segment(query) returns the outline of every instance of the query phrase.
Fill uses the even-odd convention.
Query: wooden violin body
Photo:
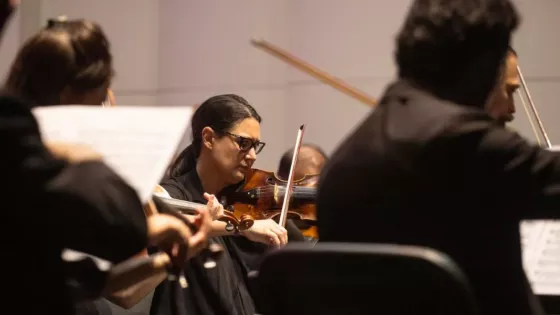
[[[242,188],[234,192],[218,196],[219,200],[227,211],[235,217],[241,219],[238,221],[251,222],[254,220],[271,219],[278,221],[278,217],[281,213],[287,181],[281,179],[274,173],[252,168],[246,175],[245,183]],[[292,198],[288,212],[288,219],[293,219],[303,231],[305,236],[317,237],[315,228],[316,222],[316,187],[319,179],[319,175],[307,175],[300,179],[294,180],[293,187]]]
[[[243,185],[239,190],[217,196],[224,208],[224,213],[218,220],[226,222],[226,231],[243,231],[248,229],[254,224],[254,220],[272,219],[278,222],[278,218],[281,212],[287,182],[281,179],[274,173],[252,168],[247,174]],[[318,238],[316,226],[316,188],[320,175],[307,175],[300,179],[294,181],[292,197],[288,212],[288,219],[292,219],[305,236]],[[187,201],[179,200],[160,195],[159,199],[168,205],[188,215],[197,215],[197,209],[206,205]]]

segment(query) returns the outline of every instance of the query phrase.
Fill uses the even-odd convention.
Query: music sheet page
[[[523,261],[525,270],[535,293],[539,295],[560,295],[560,221],[548,220],[546,221],[536,220],[534,221],[524,221],[521,225],[521,231],[523,251]]]
[[[137,191],[142,202],[147,202],[152,195],[152,191],[164,174],[190,122],[192,108],[185,106],[160,106],[156,107],[136,106],[123,106],[106,108],[95,106],[66,105],[60,106],[36,107],[33,111],[33,115],[37,118],[44,142],[55,141],[77,143],[88,145],[103,156],[103,161],[133,187]]]

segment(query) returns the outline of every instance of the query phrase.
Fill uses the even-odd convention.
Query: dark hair
[[[188,172],[196,167],[196,160],[200,154],[202,142],[202,130],[206,127],[210,127],[217,132],[226,132],[232,129],[238,123],[248,118],[253,118],[260,123],[262,120],[255,109],[242,97],[232,94],[225,94],[211,97],[199,106],[192,117],[191,123],[192,137],[192,143],[179,154],[173,163],[170,168],[170,176],[178,176]]]
[[[281,157],[277,171],[277,175],[283,178],[287,178],[289,175],[289,173],[294,152],[293,148],[286,151]],[[326,160],[328,160],[327,154],[318,146],[314,144],[302,144],[300,149],[304,148],[304,147],[312,149],[318,153]]]
[[[19,51],[8,75],[5,88],[10,93],[26,99],[34,105],[55,105],[60,103],[60,94],[66,86],[78,93],[85,92],[100,87],[110,81],[114,74],[109,42],[100,26],[93,22],[82,19],[78,20],[50,20],[48,25],[28,40]]]
[[[510,41],[511,34],[517,27],[519,19],[516,9],[509,0],[415,0],[410,8],[402,28],[397,37],[396,61],[399,69],[399,76],[442,98],[450,99],[462,104],[481,106],[494,86],[498,76],[498,71],[504,60]],[[457,91],[456,87],[464,90]]]

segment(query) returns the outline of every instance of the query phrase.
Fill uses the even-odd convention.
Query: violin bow
[[[552,146],[551,142],[545,129],[532,98],[527,84],[522,73],[519,64],[517,67],[517,71],[519,75],[522,89],[526,96],[529,105],[528,107],[526,103],[522,94],[518,88],[517,92],[525,111],[530,123],[537,142],[540,145],[542,145],[539,135],[533,121],[532,117],[536,120],[538,126],[541,134],[544,139],[547,148],[550,149]],[[531,117],[530,110],[533,115]]]
[[[291,54],[285,50],[263,39],[252,39],[250,44],[276,57],[300,70],[338,90],[370,107],[375,107],[377,103],[376,100],[365,92],[358,89],[352,86],[340,79],[320,69],[297,57]]]
[[[293,190],[294,172],[297,162],[299,153],[301,146],[304,133],[305,125],[301,125],[299,128],[294,149],[294,151],[291,164],[288,178],[285,191],[283,203],[278,223],[283,227],[285,227],[288,212],[292,194]]]

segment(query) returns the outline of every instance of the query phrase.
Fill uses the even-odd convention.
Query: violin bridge
[[[279,195],[278,197],[279,188],[277,184],[274,184],[274,191],[273,195],[274,201],[277,205],[278,201]]]

